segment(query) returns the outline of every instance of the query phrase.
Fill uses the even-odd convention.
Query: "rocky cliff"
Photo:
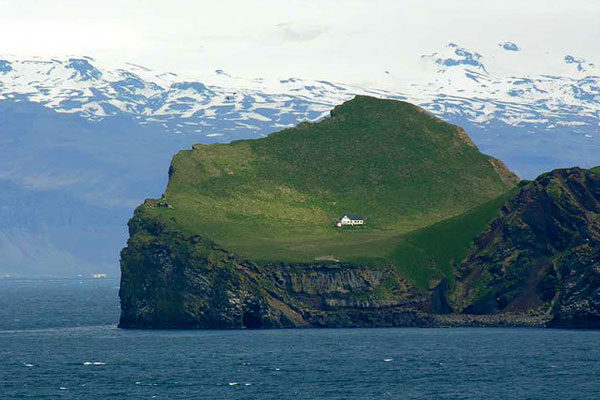
[[[122,280],[120,293],[122,305],[121,328],[241,328],[417,326],[532,326],[600,327],[600,175],[598,171],[573,168],[550,172],[531,182],[523,182],[519,191],[501,208],[500,215],[474,240],[466,258],[455,265],[456,282],[438,281],[428,290],[418,289],[400,276],[393,265],[378,266],[330,262],[295,264],[257,263],[238,256],[199,236],[187,237],[137,212],[129,223],[131,238],[122,253]]]
[[[470,314],[486,314],[539,311],[546,314],[549,326],[576,327],[600,327],[600,176],[598,169],[590,170],[572,168],[553,171],[542,175],[534,181],[522,184],[521,190],[501,208],[501,215],[491,223],[485,232],[476,238],[470,252],[457,269],[457,285],[451,297],[455,311]]]
[[[598,326],[599,316],[600,182],[597,170],[568,169],[549,172],[530,182],[521,182],[502,162],[480,152],[463,129],[447,123],[406,102],[359,96],[333,109],[330,117],[316,123],[304,123],[260,139],[210,145],[196,145],[177,154],[170,163],[168,188],[160,199],[150,199],[138,208],[129,223],[130,238],[121,255],[122,279],[121,287],[122,327],[171,328],[226,328],[501,325]],[[337,229],[333,222],[343,213],[357,212],[366,216],[367,225],[351,229]]]
[[[122,252],[122,277],[120,293],[122,308],[120,327],[129,328],[235,328],[401,326],[413,325],[430,326],[433,319],[427,314],[436,310],[431,295],[421,293],[401,278],[391,266],[374,267],[339,263],[299,264],[260,264],[240,258],[201,236],[185,237],[153,221],[146,220],[136,213],[129,223],[131,237],[126,248]]]

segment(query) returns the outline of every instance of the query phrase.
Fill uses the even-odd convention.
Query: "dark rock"
[[[501,214],[475,239],[465,259],[455,264],[456,282],[449,282],[444,279],[432,284],[431,291],[421,291],[400,277],[393,266],[377,267],[325,261],[312,264],[260,264],[241,258],[200,236],[186,237],[137,212],[129,222],[130,238],[121,255],[122,276],[120,293],[122,312],[120,326],[124,328],[200,328],[204,329],[314,327],[471,326],[511,326],[587,328],[600,328],[600,178],[594,171],[573,168],[553,171],[521,185],[519,192],[501,208]]]
[[[542,310],[551,317],[549,326],[580,327],[600,327],[600,177],[592,170],[572,168],[552,171],[522,186],[519,193],[502,208],[502,215],[490,225],[487,231],[475,239],[473,248],[457,270],[457,287],[452,296],[452,305],[461,313],[486,314]]]
[[[201,237],[186,238],[177,232],[172,232],[155,221],[142,219],[137,213],[129,223],[131,237],[121,255],[122,276],[120,293],[122,312],[119,326],[125,328],[202,328],[207,329],[309,327],[426,326],[432,325],[431,318],[421,311],[431,309],[431,297],[427,294],[419,294],[411,285],[400,279],[394,289],[392,298],[379,298],[376,291],[385,279],[396,274],[392,268],[375,268],[367,266],[334,263],[309,265],[301,264],[259,264],[241,259]]]

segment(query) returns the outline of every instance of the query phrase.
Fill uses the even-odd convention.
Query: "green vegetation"
[[[495,215],[506,194],[515,186],[518,179],[497,160],[480,153],[462,129],[441,120],[408,103],[360,96],[333,109],[331,117],[317,123],[304,123],[260,139],[212,145],[195,145],[192,150],[179,152],[173,159],[168,188],[160,202],[167,202],[172,208],[156,206],[159,201],[149,201],[137,211],[147,217],[157,219],[188,235],[198,234],[211,239],[226,249],[257,261],[306,262],[327,259],[371,264],[394,263],[400,274],[425,288],[431,279],[452,276],[450,263],[464,255],[472,239]],[[345,212],[365,215],[367,226],[358,228],[338,229],[333,224]]]
[[[513,189],[495,199],[494,199],[463,214],[406,234],[402,236],[390,258],[394,263],[402,276],[409,277],[419,288],[427,288],[432,280],[445,277],[452,286],[454,279],[452,264],[458,263],[465,258],[468,249],[474,238],[483,231],[492,220],[497,217],[499,208],[519,190]]]

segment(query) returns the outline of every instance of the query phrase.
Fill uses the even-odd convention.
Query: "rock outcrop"
[[[265,138],[214,145],[197,145],[176,155],[170,165],[168,186],[161,199],[149,199],[137,209],[129,223],[130,239],[122,253],[121,328],[221,328],[425,326],[531,326],[600,327],[600,168],[589,170],[574,168],[551,171],[530,182],[521,181],[498,160],[481,153],[463,129],[447,123],[406,102],[359,96],[332,109],[330,118],[274,133]],[[367,224],[352,233],[334,228],[333,221],[351,209],[367,215]]]
[[[129,223],[131,238],[122,253],[122,280],[120,292],[122,308],[120,326],[126,328],[199,328],[218,329],[241,328],[434,326],[519,326],[600,327],[600,175],[596,171],[573,168],[550,172],[531,182],[523,182],[519,191],[501,209],[501,213],[482,234],[475,238],[466,258],[455,266],[456,282],[440,281],[428,291],[419,290],[400,276],[392,264],[377,267],[328,261],[311,264],[262,264],[239,257],[200,236],[187,237],[137,212]]]
[[[490,224],[489,229],[474,240],[474,245],[466,258],[457,269],[457,285],[451,296],[454,310],[462,313],[487,314],[541,310],[547,314],[550,326],[573,327],[600,327],[600,175],[597,170],[585,170],[578,168],[572,168],[553,171],[542,175],[534,181],[522,184],[520,192],[502,207],[500,216]]]
[[[187,238],[169,230],[154,221],[148,221],[136,215],[129,222],[131,238],[122,253],[122,277],[120,293],[122,309],[120,326],[126,328],[272,328],[291,327],[432,326],[432,318],[428,315],[432,310],[431,296],[421,293],[398,276],[392,267],[375,268],[368,266],[335,263],[290,265],[282,264],[260,264],[240,258],[217,246],[211,241],[198,236]]]

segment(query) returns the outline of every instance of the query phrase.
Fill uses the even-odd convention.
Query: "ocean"
[[[600,331],[488,328],[421,329],[417,328],[211,331],[150,331],[122,330],[115,327],[119,317],[118,279],[59,280],[6,280],[0,280],[0,399],[406,399],[597,399],[600,395]]]

